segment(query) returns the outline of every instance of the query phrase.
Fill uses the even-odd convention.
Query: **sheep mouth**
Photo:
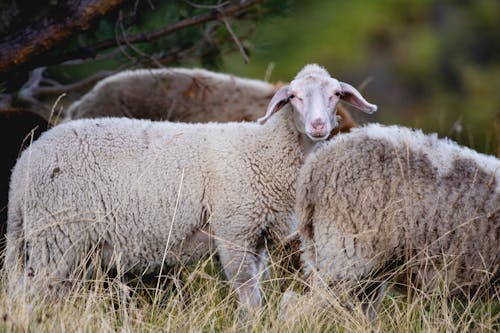
[[[326,139],[329,135],[329,133],[324,134],[316,133],[307,133],[308,137],[313,141],[321,141]]]

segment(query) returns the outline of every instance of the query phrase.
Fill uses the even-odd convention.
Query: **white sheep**
[[[186,122],[232,121],[255,120],[266,108],[270,100],[279,87],[264,81],[248,79],[201,69],[173,68],[164,68],[160,69],[147,69],[124,71],[106,78],[96,84],[94,88],[69,107],[65,114],[66,118],[73,119],[105,117],[127,117],[132,118]]]
[[[471,150],[446,139],[438,139],[437,135],[425,135],[420,131],[401,127],[372,124],[336,137],[307,157],[297,182],[297,197],[296,210],[303,250],[302,256],[306,275],[310,276],[314,285],[341,285],[348,287],[363,279],[375,281],[390,267],[424,291],[431,292],[444,283],[449,296],[498,283],[500,259],[500,160]]]
[[[256,121],[266,109],[272,97],[283,84],[271,84],[262,80],[249,79],[202,69],[172,68],[147,69],[123,71],[108,77],[99,82],[84,96],[69,107],[65,114],[66,120],[73,119],[108,117],[122,117],[180,122],[203,122]],[[347,132],[357,124],[345,109],[338,105],[337,114],[340,118],[337,131]]]
[[[259,249],[267,239],[289,233],[295,198],[296,179],[306,153],[315,142],[326,139],[337,124],[335,108],[340,98],[368,113],[376,111],[376,106],[368,103],[353,87],[330,77],[326,70],[316,65],[307,65],[289,85],[281,87],[272,99],[265,115],[258,123],[192,124],[161,122],[121,118],[86,119],[67,122],[51,129],[22,154],[13,172],[9,202],[6,263],[7,271],[12,272],[18,264],[24,262],[24,278],[49,275],[41,283],[52,283],[72,277],[76,265],[92,251],[109,267],[134,272],[158,272],[163,264],[171,266],[181,261],[195,260],[210,249],[213,240],[227,278],[236,286],[241,302],[251,307],[257,307],[261,301],[256,274],[259,263]],[[290,102],[292,106],[272,116]]]

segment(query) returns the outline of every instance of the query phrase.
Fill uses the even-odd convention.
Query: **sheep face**
[[[330,134],[332,130],[338,126],[338,118],[336,114],[336,108],[339,101],[342,100],[367,113],[372,113],[377,110],[377,106],[373,104],[368,103],[356,89],[347,83],[341,82],[331,77],[325,69],[317,65],[307,65],[301,70],[290,84],[282,87],[276,92],[269,105],[265,116],[259,119],[259,123],[263,123],[270,117],[288,103],[291,103],[295,111],[294,118],[298,129],[301,133],[305,134],[313,141],[325,140]]]

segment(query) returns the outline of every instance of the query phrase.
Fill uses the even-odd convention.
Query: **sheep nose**
[[[312,128],[316,131],[324,131],[326,127],[326,125],[325,121],[319,118],[313,120],[311,124]]]

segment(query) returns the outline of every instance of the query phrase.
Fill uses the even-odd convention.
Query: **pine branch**
[[[142,33],[126,37],[127,42],[132,44],[144,42],[149,42],[153,40],[173,33],[185,28],[199,25],[211,21],[218,20],[224,16],[230,16],[244,10],[263,2],[263,0],[248,0],[221,8],[176,22],[169,26],[147,33]],[[68,53],[69,54],[89,53],[96,54],[98,51],[107,49],[126,42],[124,37],[122,37],[105,40],[92,46],[84,47]]]
[[[52,55],[45,57],[39,57],[37,66],[44,65],[44,66],[56,64],[71,60],[80,59],[95,58],[98,54],[98,52],[125,44],[133,44],[146,42],[150,42],[156,39],[176,32],[182,29],[199,25],[212,21],[217,21],[224,17],[235,15],[247,9],[263,2],[265,0],[246,0],[235,4],[231,4],[218,8],[206,13],[178,21],[169,26],[158,29],[147,33],[143,33],[127,36],[119,36],[106,40],[100,42],[90,46],[81,47],[77,49],[57,55]]]

